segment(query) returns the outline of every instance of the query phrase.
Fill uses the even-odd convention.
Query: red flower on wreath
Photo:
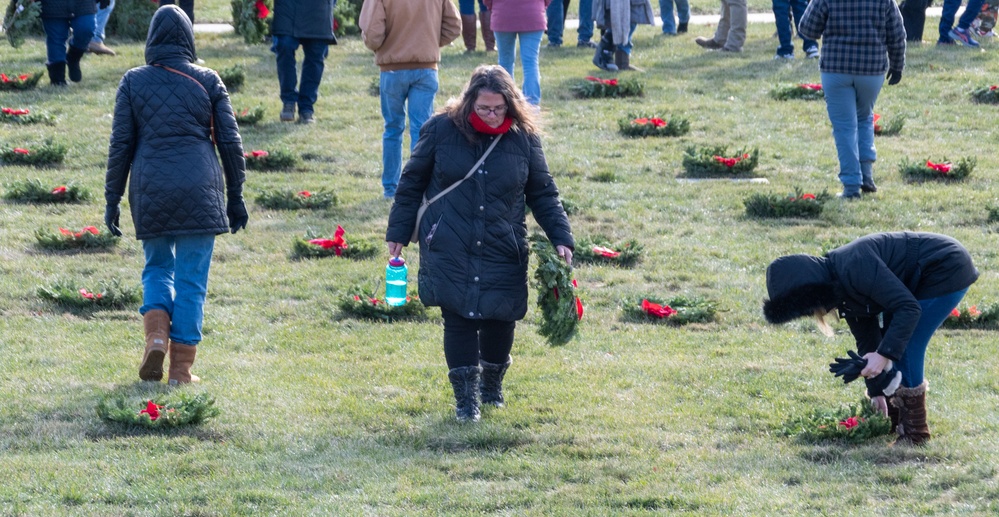
[[[31,154],[29,150],[24,148],[15,148],[14,147],[13,152],[17,154],[27,155]]]
[[[67,187],[65,186],[56,186],[51,192],[52,195],[62,195],[66,193],[67,191]]]
[[[860,425],[865,419],[854,417],[850,417],[840,422],[839,421],[838,425],[843,427],[848,430],[852,429]]]
[[[738,156],[731,158],[724,157],[716,155],[712,157],[716,162],[721,163],[730,168],[734,167],[736,164],[744,159],[748,159],[750,155],[748,153]]]
[[[989,89],[990,91],[994,91],[998,89],[999,89],[999,85],[991,85]]]
[[[815,195],[810,193],[806,193],[802,195],[800,199],[805,200],[812,200],[817,199]]]
[[[70,230],[63,228],[59,228],[61,234],[68,236],[72,236],[76,238],[81,238],[87,233],[98,235],[99,231],[96,227],[92,226],[88,226],[83,228],[80,232],[73,232]]]
[[[24,81],[30,78],[30,74],[23,74],[19,75],[16,79],[12,79],[5,74],[0,72],[0,80],[4,83],[16,83]]]
[[[821,84],[811,83],[803,83],[798,85],[800,86],[798,87],[805,89],[816,91],[820,91],[822,90],[822,86]]]
[[[592,82],[596,82],[606,86],[618,86],[618,79],[608,79],[604,80],[593,76],[587,76],[585,79]]]
[[[333,239],[314,239],[307,241],[311,244],[319,246],[325,249],[334,249],[336,256],[341,256],[343,250],[348,248],[348,245],[343,236],[345,232],[341,225],[338,226]]]
[[[17,109],[5,107],[0,111],[1,112],[6,115],[16,116],[25,115],[29,114],[31,112],[27,109]]]
[[[298,195],[304,198],[308,198],[312,196],[312,193],[306,190],[304,190],[300,192],[299,191]]]
[[[874,130],[876,133],[881,131],[883,129],[882,128],[878,123],[881,117],[880,115],[875,113],[873,117]]]
[[[938,163],[934,163],[927,159],[926,166],[931,169],[939,172],[945,175],[951,171],[952,164],[948,162]]]
[[[655,316],[661,319],[664,318],[668,318],[676,314],[676,310],[667,305],[662,305],[652,302],[647,299],[642,299],[642,310],[651,316]]]
[[[949,316],[950,317],[956,318],[960,318],[961,314],[960,310],[957,308],[953,308]]]
[[[102,298],[102,293],[94,293],[90,292],[85,288],[81,288],[78,293],[84,298],[90,300],[98,300]]]
[[[144,409],[139,411],[139,414],[146,414],[150,416],[150,420],[154,421],[158,419],[160,415],[160,410],[164,407],[156,404],[151,400],[147,400],[147,407]]]
[[[621,253],[608,248],[600,246],[594,246],[592,250],[595,254],[599,255],[606,258],[617,258]]]
[[[270,154],[264,150],[255,150],[249,153],[244,153],[244,157],[249,158],[262,158],[267,156]]]
[[[973,317],[977,317],[981,315],[981,311],[977,310],[977,306],[970,306],[968,310],[969,315]]]
[[[257,17],[262,20],[266,18],[270,13],[269,9],[263,1],[264,0],[256,0],[255,5],[257,12]]]

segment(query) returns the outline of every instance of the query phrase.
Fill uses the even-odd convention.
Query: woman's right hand
[[[401,243],[386,241],[386,242],[390,256],[394,258],[398,258],[400,256],[402,249],[405,246]]]
[[[880,414],[884,416],[888,416],[888,411],[886,397],[882,396],[876,396],[871,398],[871,405],[875,412]]]

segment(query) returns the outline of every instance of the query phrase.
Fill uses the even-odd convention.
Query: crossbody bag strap
[[[413,233],[410,239],[411,242],[416,242],[419,237],[419,232],[420,222],[425,212],[429,206],[457,187],[475,173],[502,138],[504,134],[499,134],[493,141],[484,153],[463,178],[455,182],[428,200],[424,194],[422,202],[418,210]]]
[[[170,67],[157,63],[152,65],[161,68],[169,72],[177,74],[187,78],[196,83],[208,97],[211,106],[212,103],[211,96],[202,83],[190,75]],[[217,145],[214,129],[214,106],[212,106],[210,110],[210,122],[209,126],[210,132],[210,137],[213,145]]]

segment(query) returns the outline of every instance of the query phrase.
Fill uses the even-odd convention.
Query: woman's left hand
[[[889,360],[885,357],[876,352],[871,352],[864,355],[863,358],[867,360],[867,366],[861,371],[861,375],[865,378],[871,378],[881,373],[887,364]]]
[[[563,258],[567,264],[571,267],[572,263],[572,258],[573,254],[571,249],[565,246],[557,245],[556,248],[559,257]]]

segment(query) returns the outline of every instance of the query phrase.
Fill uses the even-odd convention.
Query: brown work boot
[[[163,376],[163,361],[168,352],[170,325],[170,315],[164,310],[154,309],[145,313],[143,317],[145,336],[145,349],[139,371],[140,379],[146,381],[161,381]]]
[[[98,55],[103,55],[116,56],[116,52],[112,49],[108,47],[102,42],[92,41],[88,46],[88,50],[92,53]]]
[[[169,352],[170,357],[169,376],[169,385],[173,386],[195,382],[200,382],[201,379],[191,373],[191,368],[194,362],[197,350],[197,346],[191,345],[179,344],[171,341]]]
[[[930,439],[931,435],[928,426],[925,397],[928,384],[925,380],[921,385],[911,388],[899,387],[892,399],[899,411],[899,424],[897,428],[899,437],[895,444],[922,445]]]
[[[713,38],[698,37],[693,41],[697,44],[703,48],[707,49],[716,50],[721,49],[723,45],[714,40]]]

